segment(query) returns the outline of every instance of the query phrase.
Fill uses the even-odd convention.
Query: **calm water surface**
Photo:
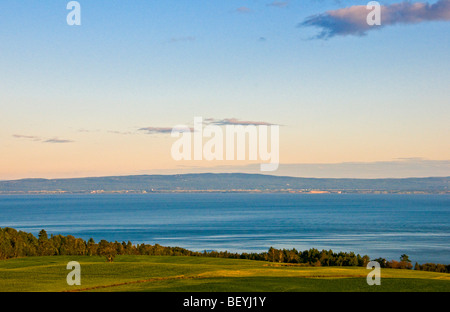
[[[72,235],[86,239],[117,241],[124,241],[182,247],[192,250],[225,250],[241,252],[265,251],[271,246],[278,248],[294,248],[301,250],[312,248],[354,252],[368,255],[372,258],[381,257],[397,260],[402,253],[408,254],[413,262],[429,262],[450,263],[450,195],[410,195],[300,194],[143,194],[139,195],[76,195],[0,196],[0,227],[11,227],[36,234],[43,228],[50,234]]]

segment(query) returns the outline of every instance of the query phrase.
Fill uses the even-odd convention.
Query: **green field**
[[[450,274],[419,271],[388,269],[381,269],[381,285],[368,286],[365,280],[369,270],[359,267],[314,267],[278,265],[267,262],[246,260],[198,257],[154,256],[118,256],[113,263],[108,263],[100,256],[50,256],[48,257],[31,257],[0,261],[0,292],[15,291],[25,292],[32,291],[40,292],[79,291],[140,291],[160,291],[169,292],[186,291],[190,292],[203,291],[251,292],[260,291],[288,292],[325,291],[450,291]],[[81,266],[81,286],[68,286],[65,278],[70,271],[65,268],[69,261],[78,261]]]

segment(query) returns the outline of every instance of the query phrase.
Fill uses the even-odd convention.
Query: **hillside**
[[[45,193],[70,193],[119,192],[126,193],[200,191],[241,191],[284,192],[290,191],[299,192],[323,191],[338,192],[410,192],[449,193],[449,177],[412,178],[394,179],[345,179],[303,178],[276,176],[257,174],[225,173],[214,174],[207,173],[205,174],[161,175],[146,175],[99,177],[60,179],[28,179],[5,181],[0,181],[0,194]]]

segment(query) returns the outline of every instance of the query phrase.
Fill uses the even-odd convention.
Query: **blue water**
[[[301,250],[312,248],[354,252],[368,255],[372,258],[398,259],[404,252],[415,262],[423,263],[427,262],[450,263],[450,195],[442,195],[308,194],[143,194],[139,195],[74,195],[0,196],[0,227],[11,227],[36,234],[43,228],[50,234],[72,235],[86,239],[133,242],[183,247],[192,250],[225,250],[241,252],[264,252],[271,246],[278,248],[294,248]]]

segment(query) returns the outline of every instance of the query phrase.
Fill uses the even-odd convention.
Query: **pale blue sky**
[[[141,1],[80,1],[82,26],[67,26],[66,21],[66,1],[1,0],[0,6],[0,138],[5,151],[0,169],[0,178],[35,176],[69,176],[78,172],[89,174],[110,174],[157,168],[175,168],[178,164],[166,162],[163,157],[169,157],[171,138],[150,136],[136,132],[141,127],[171,127],[181,123],[192,123],[194,116],[262,121],[283,124],[280,157],[284,163],[321,163],[387,161],[402,157],[419,157],[442,160],[449,159],[450,49],[450,23],[446,21],[427,21],[416,24],[399,24],[368,32],[366,36],[336,36],[327,40],[312,39],[320,30],[313,27],[297,27],[310,16],[354,5],[366,5],[368,1],[288,1],[286,6],[276,7],[269,1],[231,0],[223,1]],[[115,153],[125,141],[130,154],[123,152],[114,165],[100,166],[101,158],[92,157],[102,153],[103,158]],[[18,138],[18,135],[74,141],[56,146]],[[54,157],[70,158],[56,167]],[[111,131],[137,134],[120,135]],[[399,1],[380,1],[382,5]],[[152,164],[146,165],[149,156]]]

